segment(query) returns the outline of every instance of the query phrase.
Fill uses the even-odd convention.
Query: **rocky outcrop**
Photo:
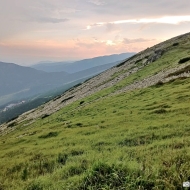
[[[151,63],[154,62],[160,58],[162,58],[160,57],[164,54],[164,50],[160,49],[156,49],[158,50],[155,50],[153,54],[148,57],[148,59],[146,59],[146,61],[142,64],[147,65]]]

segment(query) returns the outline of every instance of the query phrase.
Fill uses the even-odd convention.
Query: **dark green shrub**
[[[120,67],[124,65],[126,62],[127,61],[124,61],[119,64],[115,66],[117,67]]]
[[[81,123],[76,123],[77,126],[82,127],[84,125]]]
[[[81,101],[80,104],[81,105],[86,101]]]
[[[58,132],[50,132],[47,134],[39,136],[39,138],[49,138],[58,136]]]
[[[78,156],[83,154],[85,152],[82,150],[72,150],[71,153],[72,156]]]
[[[44,189],[41,183],[37,181],[35,181],[31,182],[27,187],[26,190],[43,190]]]
[[[43,168],[44,173],[52,173],[54,171],[55,167],[55,161],[51,160],[52,161],[48,160],[44,160],[46,161],[43,161],[42,166],[42,170]]]
[[[72,97],[65,98],[65,99],[61,101],[63,103],[73,98],[75,96],[70,96]]]
[[[26,166],[23,171],[21,176],[22,180],[25,180],[23,181],[27,180],[28,176],[28,170]]]
[[[49,160],[46,158],[40,158],[39,160],[35,161],[31,167],[31,172],[32,170],[36,171],[36,175],[44,175],[48,173],[52,173],[56,167],[56,161],[54,160]]]
[[[6,127],[13,127],[17,125],[17,123],[15,122],[13,122],[7,125],[9,126]]]
[[[17,116],[15,117],[14,117],[11,119],[7,121],[10,122],[17,119],[19,117]]]
[[[158,81],[155,85],[157,87],[159,87],[163,85],[164,83],[162,81]]]
[[[181,64],[186,62],[190,60],[190,57],[186,57],[181,59],[180,59],[178,63]]]
[[[119,143],[120,146],[127,146],[131,147],[134,146],[138,146],[147,144],[151,144],[153,141],[154,140],[158,139],[158,136],[154,135],[154,133],[150,134],[152,135],[146,136],[139,136],[141,137],[131,139],[127,138],[120,142]]]
[[[136,64],[142,61],[142,59],[139,59],[135,61],[135,65]]]
[[[159,110],[155,110],[153,113],[159,114],[163,114],[167,112],[165,109],[157,109]]]
[[[80,166],[75,167],[77,166],[70,166],[68,170],[68,176],[70,176],[79,175],[85,171],[85,169]]]
[[[178,46],[179,44],[177,41],[175,44],[174,42],[172,46]]]
[[[68,158],[68,155],[63,153],[59,153],[57,158],[57,162],[63,165],[65,165]]]
[[[4,185],[0,183],[0,190],[5,190]]]
[[[9,169],[8,171],[7,169],[7,174],[10,175],[13,173],[18,172],[20,172],[22,168],[23,164],[21,163],[19,164],[17,164],[10,168]]]
[[[114,165],[111,166],[105,163],[96,163],[87,173],[87,174],[84,178],[81,187],[79,188],[84,190],[93,189],[122,189],[126,186],[127,180],[126,181],[127,174],[127,170],[122,168],[123,167],[117,167]]]
[[[44,119],[50,116],[49,114],[45,114],[40,118],[43,119]]]
[[[152,190],[154,188],[155,184],[153,181],[149,180],[147,180],[139,179],[138,181],[137,179],[136,186],[138,186],[140,190],[141,189],[147,190],[146,189],[148,190]]]

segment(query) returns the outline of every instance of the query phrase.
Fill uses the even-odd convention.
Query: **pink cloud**
[[[11,61],[11,58],[17,61],[17,63],[29,64],[43,60],[61,61],[66,60],[76,60],[93,57],[111,54],[127,52],[136,52],[140,51],[157,43],[156,41],[147,40],[141,39],[124,39],[129,42],[133,42],[133,43],[124,43],[121,41],[103,40],[99,40],[93,39],[79,39],[69,40],[65,42],[61,42],[49,40],[40,40],[33,42],[21,43],[23,42],[9,42],[0,44],[0,49],[2,56],[6,60]],[[133,44],[140,42],[137,46]],[[10,59],[10,54],[12,55]]]

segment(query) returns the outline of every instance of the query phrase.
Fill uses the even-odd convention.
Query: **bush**
[[[81,105],[86,101],[81,101],[80,104]]]
[[[178,46],[180,44],[178,43],[173,43],[172,47],[173,46]]]
[[[39,136],[39,138],[49,138],[58,136],[58,132],[50,132],[47,134]]]
[[[76,126],[82,127],[84,125],[81,123],[76,123]]]
[[[43,190],[43,187],[41,183],[37,181],[35,181],[31,182],[27,187],[26,190]]]
[[[118,168],[114,165],[111,166],[105,163],[96,163],[92,168],[90,171],[88,171],[86,176],[84,177],[83,182],[80,188],[81,189],[87,190],[88,189],[102,189],[104,188],[109,189],[113,189],[118,188],[116,189],[121,189],[125,187],[126,181],[127,171],[118,166]]]
[[[186,57],[181,59],[180,59],[178,63],[181,64],[186,62],[190,60],[190,57]]]
[[[71,153],[72,156],[78,156],[83,154],[85,152],[82,150],[72,150]]]
[[[153,181],[149,180],[147,180],[139,179],[139,181],[138,179],[136,183],[140,190],[141,189],[145,189],[150,190],[154,188],[155,184]]]
[[[57,162],[63,165],[65,165],[68,158],[68,155],[63,153],[59,153],[57,158]]]
[[[43,119],[44,119],[50,116],[49,114],[45,114],[40,118]]]
[[[22,177],[21,175],[22,180],[25,180],[23,181],[27,180],[28,176],[28,172],[27,167],[25,167],[22,173]]]
[[[68,176],[70,176],[79,175],[83,173],[85,169],[80,166],[70,166],[68,170]]]
[[[0,190],[4,190],[5,189],[3,184],[0,183]]]
[[[163,85],[164,83],[162,81],[158,81],[155,85],[157,87],[159,87]]]
[[[6,127],[11,127],[11,128],[17,125],[17,123],[15,122],[13,122],[7,125],[9,126]]]
[[[161,114],[168,112],[164,109],[159,109],[157,110],[156,110],[152,113]]]

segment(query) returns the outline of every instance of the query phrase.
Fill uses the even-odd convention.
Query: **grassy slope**
[[[114,87],[104,90],[84,99],[84,103],[80,105],[81,100],[69,105],[52,115],[27,126],[21,125],[13,132],[5,136],[0,138],[0,147],[1,151],[0,160],[0,189],[26,189],[30,190],[53,189],[132,189],[182,189],[182,182],[187,180],[190,175],[190,142],[189,138],[190,134],[190,109],[189,105],[190,101],[190,79],[178,79],[160,86],[155,86],[147,88],[100,99],[89,104],[84,104],[114,91],[131,82],[137,77],[142,78],[165,68],[177,65],[179,59],[188,55],[187,43],[181,45],[175,49],[170,49],[161,59],[146,67],[141,71],[121,81],[118,87]]]
[[[86,189],[88,185],[97,190],[99,186],[112,189],[115,185],[120,189],[124,188],[135,189],[140,185],[149,188],[154,186],[157,189],[173,189],[180,188],[182,184],[190,174],[190,165],[189,161],[190,157],[190,142],[189,138],[190,126],[189,116],[190,116],[189,100],[190,79],[178,80],[159,87],[153,87],[107,98],[95,103],[83,107],[77,111],[71,111],[73,108],[78,107],[79,103],[75,103],[63,109],[57,113],[49,117],[42,119],[26,128],[21,128],[1,139],[1,182],[8,189],[21,189],[25,187],[32,190],[36,186],[40,189],[73,189],[77,188]],[[20,138],[15,138],[21,135],[26,135],[26,133],[31,135]]]

